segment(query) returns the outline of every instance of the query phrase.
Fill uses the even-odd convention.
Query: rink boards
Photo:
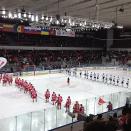
[[[91,67],[77,67],[78,72],[79,71],[83,71],[88,70],[88,71],[93,70],[113,70],[111,71],[115,70],[116,72],[116,70],[121,71],[130,72],[131,70],[130,68],[121,67],[117,66],[115,67],[111,66],[109,67],[105,66],[107,67],[103,66],[93,66]],[[50,70],[36,71],[23,72],[22,75],[24,76],[28,76],[41,75],[45,75],[51,73],[59,73],[64,71],[67,69],[57,69],[55,70]],[[72,70],[77,69],[75,68],[69,68]]]

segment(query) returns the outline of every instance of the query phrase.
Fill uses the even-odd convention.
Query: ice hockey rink
[[[53,73],[41,75],[31,76],[23,76],[22,78],[32,83],[35,87],[38,93],[38,102],[34,103],[32,101],[28,94],[24,94],[24,92],[15,87],[15,85],[3,87],[0,83],[0,106],[1,104],[0,111],[0,131],[42,131],[46,131],[50,129],[58,127],[72,122],[72,118],[65,113],[64,104],[68,96],[70,96],[72,101],[72,106],[75,101],[79,101],[79,103],[84,105],[86,114],[96,114],[101,113],[107,111],[107,105],[110,100],[113,104],[114,109],[125,105],[126,101],[126,97],[131,91],[131,79],[129,82],[129,86],[127,89],[125,84],[124,87],[119,87],[114,85],[106,84],[101,81],[94,81],[84,78],[83,74],[81,78],[79,75],[79,71],[77,71],[77,77],[70,76],[70,85],[67,84],[67,80],[68,76],[65,72],[59,73]],[[55,92],[63,97],[63,101],[62,110],[57,110],[56,107],[51,104],[51,102],[45,103],[44,97],[44,93],[48,88],[52,94],[53,90]],[[121,80],[123,78],[126,80],[131,77],[130,73],[126,71],[116,70],[102,70],[96,69],[98,70],[90,70],[88,71],[94,73],[99,73],[101,77],[102,73],[110,75],[119,76]],[[100,97],[106,102],[102,105],[97,104]],[[84,73],[84,70],[81,72]]]

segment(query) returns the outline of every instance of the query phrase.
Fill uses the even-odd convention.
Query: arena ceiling
[[[98,16],[98,19],[103,21],[107,21],[111,22],[114,21],[125,26],[130,26],[131,28],[131,0],[0,0],[1,10],[3,7],[8,10],[14,11],[18,9],[24,8],[27,12],[32,12],[38,14],[42,14],[55,15],[59,13],[60,15],[64,15],[66,14],[72,16],[88,18],[92,19],[96,19],[96,16]]]

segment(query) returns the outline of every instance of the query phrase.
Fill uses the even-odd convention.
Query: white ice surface
[[[131,92],[131,84],[129,84],[129,88],[123,88],[115,86],[105,84],[101,82],[95,82],[84,78],[74,77],[70,77],[70,85],[67,85],[67,77],[69,77],[65,74],[56,73],[58,74],[49,74],[38,76],[30,76],[21,77],[24,79],[32,83],[35,87],[38,92],[39,97],[43,97],[44,99],[44,94],[47,88],[48,89],[52,92],[54,91],[58,94],[61,94],[63,98],[64,102],[63,103],[65,102],[68,96],[70,96],[73,102],[78,100],[81,104],[81,102],[85,104],[85,99],[91,99],[95,97],[104,96],[115,93],[120,92]],[[52,123],[51,118],[55,121],[55,117],[53,117],[54,113],[50,110],[52,107],[51,103],[46,103],[40,98],[38,98],[38,102],[37,103],[33,103],[29,95],[23,93],[25,92],[21,91],[13,85],[14,86],[9,86],[3,87],[0,83],[0,119],[5,118],[11,117],[19,115],[26,113],[37,111],[42,111],[40,110],[46,109],[46,115],[50,118],[46,118],[49,119],[48,123],[46,126],[48,125],[48,129],[54,128],[56,126],[55,122],[53,123],[54,125],[48,124]],[[101,70],[92,70],[92,72],[96,72],[101,74],[104,73],[115,75],[119,75],[121,77],[130,78],[131,74],[128,73],[123,71],[119,71]],[[36,127],[40,129],[40,123],[43,118],[40,112],[36,113],[36,118],[33,118],[33,122],[36,121],[38,122]],[[89,113],[93,113],[94,111],[93,107],[94,105],[94,101],[89,101],[88,104],[89,104],[88,109]],[[22,120],[21,122],[22,126],[21,130],[27,131],[26,130],[26,125],[25,127]],[[6,123],[4,123],[2,129],[1,127],[2,131],[6,131],[5,127]],[[61,114],[59,120],[60,121],[61,116],[65,115],[63,110],[62,109]],[[58,124],[59,126],[65,123],[64,120],[63,122]],[[43,129],[43,125],[41,125],[41,129]],[[106,100],[109,97],[105,97]],[[104,107],[106,110],[106,104]],[[118,105],[116,102],[116,106]],[[26,117],[22,119],[24,120]],[[7,130],[10,128],[9,126]],[[14,122],[13,125],[15,125]],[[48,116],[47,114],[48,111]],[[7,124],[9,123],[8,121]]]
[[[33,103],[29,95],[28,94],[24,94],[23,91],[19,91],[15,86],[9,87],[11,86],[2,87],[1,85],[0,90],[0,119],[14,116],[23,114],[29,112],[37,111],[45,108],[46,106],[46,108],[53,107],[49,104],[45,104],[43,100],[38,100],[37,104],[36,102]]]
[[[51,74],[40,76],[32,76],[28,77],[28,76],[22,78],[32,83],[35,87],[38,92],[38,94],[39,96],[44,98],[44,94],[47,88],[48,89],[51,91],[51,94],[54,90],[57,94],[61,94],[63,98],[64,103],[69,95],[73,101],[80,101],[90,98],[98,96],[102,96],[108,94],[124,91],[127,92],[131,91],[130,88],[128,89],[105,84],[101,82],[96,82],[82,78],[77,77],[70,77],[70,85],[67,85],[67,75],[58,73],[59,74]],[[24,94],[23,91],[19,91],[14,85],[11,87],[10,86],[2,87],[2,85],[1,84],[0,91],[0,103],[1,107],[0,108],[0,118],[3,118],[18,115],[28,112],[39,110],[46,108],[52,107],[52,106],[49,102],[49,104],[46,103],[42,100],[38,100],[38,102],[37,103],[33,103],[29,95],[28,94]],[[103,70],[105,71],[104,72],[112,74],[118,74],[121,76],[129,77],[131,75],[124,72],[119,71],[114,71],[112,72]],[[99,70],[98,70],[94,72],[97,72],[102,73],[104,71]]]
[[[27,77],[24,78],[28,81],[32,81],[33,84],[39,93],[44,96],[46,89],[49,89],[51,92],[51,94],[54,90],[56,93],[57,94],[61,94],[63,98],[64,102],[66,100],[68,96],[71,96],[72,101],[81,100],[83,100],[91,97],[100,96],[113,93],[124,91],[129,91],[130,89],[118,87],[110,85],[105,84],[101,82],[96,82],[82,78],[70,77],[70,85],[67,84],[67,78],[68,76],[64,74],[49,74],[50,75]]]

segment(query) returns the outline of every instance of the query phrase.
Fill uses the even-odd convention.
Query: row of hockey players
[[[11,85],[13,81],[13,79],[12,75],[6,73],[4,74],[0,74],[0,82],[2,82],[3,86],[8,85],[6,84]]]
[[[115,76],[108,74],[103,73],[101,76],[99,73],[92,72],[88,73],[88,71],[86,75],[86,71],[84,75],[85,77],[85,78],[96,81],[102,81],[103,83],[110,84],[117,86],[126,87],[128,88],[129,84],[129,79],[126,79],[126,80],[123,78],[119,79],[121,78],[119,76]]]
[[[15,83],[16,87],[17,87],[21,90],[19,91],[24,90],[24,93],[29,93],[30,97],[32,98],[33,102],[36,101],[37,101],[37,94],[36,90],[33,85],[29,82],[28,82],[25,80],[17,77],[16,79],[15,77]]]
[[[51,100],[53,105],[57,105],[57,109],[61,109],[61,107],[63,99],[61,95],[59,94],[58,93],[58,97],[55,92],[51,93],[53,94],[51,95],[49,90],[47,89],[44,95],[45,97],[46,103],[47,101],[48,103],[51,96]],[[80,113],[84,114],[84,109],[83,105],[78,103],[78,102],[77,100],[73,107],[73,113]],[[71,103],[71,99],[69,95],[65,103],[65,105],[64,107],[66,108],[66,112],[69,112],[70,111]]]
[[[98,73],[85,71],[83,74],[81,70],[79,73],[79,74],[78,76],[78,72],[75,70],[70,71],[72,70],[66,70],[66,72],[70,77],[71,75],[76,77],[79,76],[80,78],[83,77],[89,80],[97,81],[101,81],[105,83],[110,84],[117,86],[126,87],[128,88],[129,86],[129,79],[121,78],[119,76],[115,76],[108,74],[104,74],[106,73],[100,74]]]

